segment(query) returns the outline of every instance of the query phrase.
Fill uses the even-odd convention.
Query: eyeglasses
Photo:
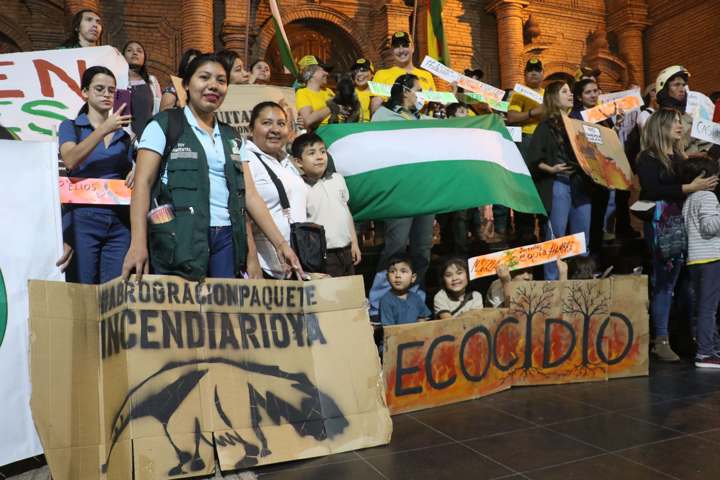
[[[102,94],[107,93],[111,95],[114,95],[116,91],[116,87],[112,86],[108,86],[96,85],[93,87],[93,91],[99,95],[104,95]]]

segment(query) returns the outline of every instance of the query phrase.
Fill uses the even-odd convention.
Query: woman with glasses
[[[81,91],[86,102],[75,119],[63,121],[59,128],[60,155],[70,177],[113,179],[125,179],[127,186],[132,186],[132,151],[129,133],[122,129],[130,124],[132,116],[123,114],[125,104],[113,112],[113,104],[116,87],[116,79],[110,70],[101,66],[92,66],[84,72],[81,83]],[[130,243],[128,209],[124,206],[91,206],[69,205],[63,215],[64,240],[76,249],[68,274],[69,280],[87,284],[103,283],[119,276],[122,269],[122,263]]]

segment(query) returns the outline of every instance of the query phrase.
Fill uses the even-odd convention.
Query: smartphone
[[[131,94],[130,90],[124,89],[116,89],[114,99],[113,108],[113,112],[115,112],[124,104],[126,105],[121,113],[123,115],[132,115],[131,110]]]

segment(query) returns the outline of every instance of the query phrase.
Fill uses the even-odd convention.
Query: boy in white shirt
[[[354,268],[362,259],[351,213],[348,207],[349,193],[344,179],[340,174],[328,172],[328,158],[325,145],[322,139],[315,133],[306,133],[297,137],[292,144],[292,153],[296,165],[301,171],[308,188],[307,195],[307,221],[322,225],[325,230],[327,248],[326,273],[334,277],[354,275]]]

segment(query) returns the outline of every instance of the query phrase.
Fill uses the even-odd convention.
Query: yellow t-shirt
[[[532,109],[541,106],[538,103],[516,92],[511,97],[509,104],[508,111],[522,112],[520,113],[528,112]],[[522,124],[522,133],[532,135],[534,132],[540,121],[539,119],[533,119]],[[544,89],[542,88],[532,90],[534,90],[544,96]]]
[[[334,97],[334,93],[329,89],[325,89],[318,91],[313,91],[306,87],[296,90],[296,107],[298,112],[303,108],[308,106],[312,108],[312,111],[316,111],[326,107],[326,101]],[[329,115],[322,120],[321,124],[326,124],[329,119]]]
[[[380,70],[375,73],[373,80],[375,82],[388,85],[393,85],[397,78],[409,72],[404,69],[396,66],[389,68]],[[419,78],[420,84],[424,91],[437,91],[436,86],[432,75],[430,72],[414,67],[411,73],[415,75]]]
[[[370,89],[368,88],[361,90],[356,88],[355,90],[359,101],[361,105],[362,109],[362,122],[369,122],[371,119],[370,105],[371,103]]]

